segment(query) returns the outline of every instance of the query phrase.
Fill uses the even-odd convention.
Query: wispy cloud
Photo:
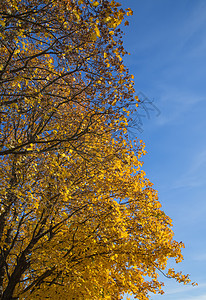
[[[175,294],[185,292],[186,290],[188,291],[192,291],[190,290],[194,291],[195,289],[198,290],[202,289],[206,287],[206,283],[199,283],[201,284],[197,284],[199,285],[195,287],[191,285],[189,286],[184,286],[184,285],[180,287],[179,285],[178,288],[174,289],[176,288],[174,288],[167,290],[167,294],[169,295],[170,294]]]
[[[161,112],[161,113],[156,120],[157,125],[162,126],[176,122],[181,122],[184,116],[192,112],[193,108],[198,106],[202,104],[201,103],[205,102],[205,97],[201,96],[198,95],[187,90],[183,87],[181,88],[183,89],[177,89],[179,88],[172,85],[161,83],[158,87],[161,92],[161,94],[160,99],[156,105],[157,105]]]
[[[179,29],[179,34],[181,37],[182,50],[183,50],[185,55],[192,55],[193,57],[205,50],[206,44],[205,40],[206,26],[206,16],[205,12],[206,8],[206,4],[205,1],[198,1],[198,2],[195,6],[195,8],[188,17],[182,25],[184,25]]]
[[[176,297],[176,300],[206,300],[206,293],[203,294],[195,296],[187,296],[185,299],[185,297],[177,299]]]
[[[152,296],[152,299],[157,300],[162,300],[166,299],[173,300],[206,300],[206,292],[205,294],[206,283],[202,283],[197,286],[198,287],[188,286],[180,286],[176,288],[172,288],[165,290],[165,294],[162,296],[156,295]]]
[[[204,261],[205,263],[206,259],[206,253],[205,252],[203,253],[198,253],[200,254],[196,253],[193,258],[194,261],[198,261],[203,262]]]
[[[202,186],[206,184],[206,171],[205,173],[206,167],[206,149],[205,149],[198,153],[197,151],[193,158],[193,162],[192,160],[191,163],[186,173],[182,174],[178,180],[174,183],[173,188],[192,187],[198,187]]]

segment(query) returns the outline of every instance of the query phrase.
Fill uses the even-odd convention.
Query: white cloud
[[[167,290],[166,294],[168,295],[180,293],[184,292],[188,291],[187,292],[191,290],[192,291],[196,290],[194,289],[199,290],[206,287],[206,283],[201,283],[199,284],[197,285],[199,286],[191,286],[193,285],[185,286],[178,286],[176,289],[174,288]]]
[[[196,296],[189,296],[185,298],[186,297],[177,299],[175,300],[206,300],[206,293]]]
[[[199,254],[195,254],[193,258],[193,260],[202,262],[205,261],[206,261],[206,253],[201,253]]]
[[[171,84],[171,85],[159,83],[158,85],[158,89],[161,90],[161,97],[157,104],[155,103],[162,113],[156,119],[157,125],[162,126],[176,122],[181,122],[185,116],[189,113],[196,107],[201,104],[205,102],[205,97],[194,94],[183,86],[181,90]]]
[[[155,295],[153,296],[152,294],[151,299],[154,300],[162,300],[166,299],[173,300],[206,300],[206,296],[205,291],[204,293],[206,287],[206,283],[202,283],[197,286],[195,286],[195,287],[191,285],[189,286],[179,286],[176,288],[170,288],[166,290],[165,289],[165,293],[163,296]]]
[[[185,16],[184,21],[181,25],[182,25],[180,29],[179,27],[178,33],[180,40],[179,46],[181,46],[182,50],[183,50],[185,55],[189,54],[190,55],[196,55],[205,49],[206,45],[205,41],[206,21],[206,16],[205,12],[206,8],[206,4],[205,1],[196,1],[196,4],[190,14],[188,14],[187,19]]]
[[[195,154],[194,155],[193,160],[190,165],[186,173],[182,174],[178,180],[174,183],[173,188],[194,187],[198,187],[202,186],[206,184],[206,171],[205,173],[206,167],[206,149],[205,149],[200,152]]]

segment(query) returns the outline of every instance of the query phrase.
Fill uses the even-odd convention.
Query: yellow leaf
[[[101,36],[98,26],[95,26],[94,30],[95,30],[96,35],[99,37],[101,37]]]
[[[100,4],[99,3],[98,1],[94,1],[92,4],[92,6],[96,7]]]

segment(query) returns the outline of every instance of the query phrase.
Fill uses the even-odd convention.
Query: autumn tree
[[[161,209],[156,192],[142,170],[141,156],[145,153],[142,141],[130,141],[127,135],[127,130],[139,101],[135,96],[133,77],[122,63],[122,59],[126,52],[122,46],[121,32],[118,27],[126,15],[132,14],[131,9],[123,10],[118,2],[103,0],[1,0],[0,5],[0,148],[0,203],[1,207],[0,232],[0,300],[21,299],[118,299],[126,292],[133,293],[139,299],[148,299],[148,292],[162,292],[162,283],[158,281],[158,272],[165,272],[168,258],[173,257],[178,262],[182,260],[181,248],[184,244],[174,241],[171,221]],[[167,275],[185,283],[189,282],[188,277],[169,269]]]

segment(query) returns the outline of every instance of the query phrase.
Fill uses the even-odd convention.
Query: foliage
[[[171,220],[161,211],[156,192],[142,170],[141,156],[145,153],[143,142],[130,141],[127,135],[127,129],[139,100],[134,97],[133,77],[122,63],[122,59],[126,52],[122,46],[121,33],[118,27],[126,15],[133,14],[130,9],[124,11],[116,1],[68,0],[2,0],[0,4],[0,82],[0,107],[0,165],[1,216],[0,223],[0,299],[119,299],[124,292],[131,292],[139,299],[147,299],[148,292],[161,292],[162,283],[158,281],[158,272],[165,271],[168,257],[174,257],[178,263],[182,259],[181,248],[184,244],[174,241],[171,228]],[[167,275],[185,283],[189,282],[188,276],[177,273],[170,269]]]

